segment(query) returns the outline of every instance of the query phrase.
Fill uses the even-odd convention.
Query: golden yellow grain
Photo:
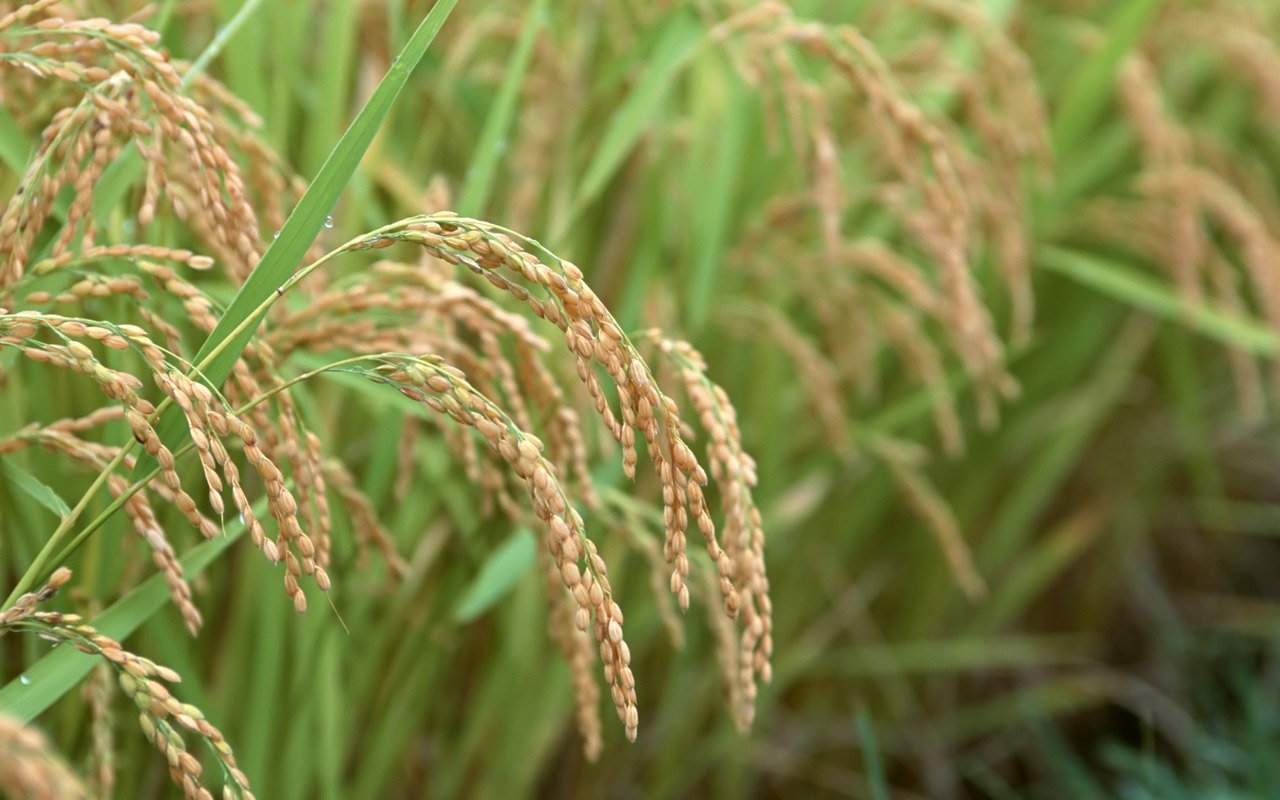
[[[405,395],[478,431],[493,451],[499,454],[525,483],[534,513],[545,525],[547,549],[562,583],[576,603],[575,622],[581,630],[590,626],[595,638],[616,709],[630,740],[635,738],[638,722],[634,679],[630,667],[630,651],[623,637],[621,608],[613,601],[605,564],[592,541],[586,537],[581,516],[571,506],[551,464],[543,456],[541,442],[518,428],[507,414],[472,387],[455,367],[415,358],[401,365],[388,363],[370,376],[395,386]]]
[[[0,715],[0,787],[15,800],[71,800],[90,797],[86,788],[67,763],[55,754],[48,741],[41,732],[6,715]],[[0,31],[5,27],[0,18]]]
[[[180,702],[164,684],[181,681],[176,672],[125,650],[115,641],[82,622],[78,615],[37,611],[37,605],[51,598],[72,577],[69,570],[60,567],[41,590],[23,595],[13,606],[0,613],[0,636],[16,632],[30,632],[57,643],[63,643],[85,653],[102,657],[115,671],[120,687],[139,709],[139,721],[144,733],[168,761],[172,778],[188,798],[200,798],[202,765],[187,750],[181,731],[186,731],[205,741],[229,778],[228,784],[240,798],[252,798],[246,776],[237,767],[235,757],[219,730],[206,720],[203,713],[194,706]]]

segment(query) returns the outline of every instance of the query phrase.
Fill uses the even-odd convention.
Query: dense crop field
[[[1280,796],[1280,435],[1276,423],[1280,310],[1280,5],[1246,0],[1017,0],[552,2],[167,0],[0,3],[0,590],[0,790],[18,798],[485,798],[489,797],[1232,798]]]

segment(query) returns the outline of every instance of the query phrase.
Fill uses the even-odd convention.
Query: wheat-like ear
[[[573,687],[579,732],[582,737],[584,754],[589,761],[596,761],[602,749],[601,725],[598,712],[599,692],[598,684],[592,674],[593,640],[576,622],[577,599],[566,597],[563,591],[563,571],[549,551],[544,550],[538,555],[546,589],[549,611],[548,630],[569,667]]]
[[[71,571],[63,567],[56,570],[42,589],[20,596],[12,606],[0,612],[0,636],[12,633],[30,633],[57,644],[64,644],[87,654],[100,657],[115,672],[119,685],[139,709],[139,723],[145,735],[168,762],[170,775],[188,800],[212,800],[213,796],[205,786],[204,768],[200,760],[188,750],[186,737],[191,736],[204,742],[220,771],[224,797],[230,800],[253,800],[247,778],[237,766],[235,757],[220,731],[206,719],[200,709],[178,700],[167,686],[182,680],[177,673],[150,660],[124,650],[118,642],[100,633],[75,614],[39,610],[38,606],[54,597],[71,578]]]
[[[646,363],[606,307],[584,281],[582,269],[559,258],[529,238],[494,224],[446,213],[408,218],[373,231],[353,244],[358,248],[382,248],[400,241],[418,244],[443,261],[467,267],[497,288],[524,302],[535,314],[558,327],[576,363],[578,375],[610,433],[622,445],[624,473],[633,478],[638,460],[637,440],[645,442],[649,458],[662,483],[666,532],[664,553],[672,567],[671,588],[685,608],[690,600],[684,584],[688,571],[685,534],[691,521],[699,528],[712,561],[717,565],[725,608],[730,617],[738,613],[740,598],[734,585],[732,559],[722,548],[702,495],[708,477],[681,435],[681,423],[676,404],[659,389]],[[610,380],[618,396],[618,413],[609,405],[597,369]]]
[[[707,458],[712,478],[720,488],[721,504],[725,520],[722,533],[725,549],[731,559],[741,610],[739,617],[741,625],[736,681],[738,702],[734,703],[732,710],[740,727],[747,728],[754,718],[758,679],[768,683],[772,676],[772,605],[765,563],[763,518],[753,496],[757,478],[755,461],[744,449],[736,411],[725,391],[709,379],[705,360],[689,343],[664,337],[660,331],[650,330],[645,335],[676,368],[689,400],[708,435]]]
[[[871,40],[882,15],[866,14],[867,29],[803,19],[784,3],[725,3],[724,17],[716,21],[711,38],[729,55],[745,79],[765,95],[766,120],[776,147],[788,146],[809,178],[797,195],[779,198],[735,252],[746,262],[760,261],[762,293],[771,309],[784,308],[787,349],[822,347],[827,375],[810,374],[805,379],[840,377],[839,395],[826,401],[842,407],[850,394],[874,400],[878,386],[877,364],[886,349],[905,360],[933,398],[938,431],[948,452],[959,452],[964,440],[951,390],[939,378],[949,358],[957,358],[971,380],[982,423],[994,424],[1000,403],[1018,390],[1005,364],[1004,343],[976,277],[985,260],[992,260],[1009,301],[1009,337],[1016,345],[1027,342],[1034,313],[1030,277],[1030,228],[1026,215],[1029,173],[1047,174],[1050,165],[1046,116],[1027,56],[977,8],[950,0],[913,0],[915,12],[962,31],[977,45],[980,68],[950,62],[947,49],[932,46],[938,25],[927,26],[918,46],[889,58]],[[864,214],[887,218],[888,226],[877,241],[850,243],[849,220]],[[790,282],[776,281],[777,261],[799,266]],[[840,176],[858,168],[861,176],[854,190]],[[802,328],[810,315],[820,328],[820,339]],[[848,129],[859,132],[856,146],[841,139]],[[898,324],[892,337],[884,329],[886,314]],[[937,96],[955,100],[940,110]]]
[[[308,287],[313,303],[297,310],[275,307],[216,386],[191,360],[185,336],[216,331],[221,305],[185,271],[220,268],[235,286],[258,261],[258,210],[271,226],[297,185],[253,132],[257,117],[219,84],[170,61],[155,33],[138,25],[77,18],[63,5],[41,0],[0,17],[0,47],[17,75],[5,101],[22,127],[43,132],[27,169],[0,215],[0,302],[19,311],[0,310],[0,348],[15,349],[38,369],[65,370],[92,382],[110,406],[85,417],[36,424],[0,439],[0,454],[35,445],[93,467],[99,474],[76,508],[64,517],[16,592],[29,586],[120,509],[149,548],[189,629],[195,634],[201,621],[160,508],[168,502],[205,538],[238,515],[256,548],[283,568],[286,591],[296,611],[305,611],[304,577],[329,590],[331,497],[351,512],[360,549],[378,548],[395,574],[407,568],[348,469],[325,457],[320,437],[308,429],[289,388],[327,368],[286,381],[278,367],[293,352],[338,348],[380,358],[367,377],[398,389],[444,420],[444,436],[488,501],[512,515],[528,516],[516,499],[522,487],[543,529],[542,567],[552,589],[551,630],[573,670],[579,718],[589,756],[599,752],[598,688],[584,670],[596,649],[616,712],[629,739],[637,735],[638,711],[630,651],[604,561],[577,508],[598,504],[587,463],[591,442],[549,355],[557,333],[603,426],[620,447],[623,473],[634,479],[645,457],[661,487],[662,536],[642,545],[668,598],[667,624],[691,604],[689,534],[695,526],[709,557],[717,617],[740,634],[738,722],[749,722],[758,679],[769,680],[772,632],[761,517],[751,497],[755,467],[741,446],[733,409],[690,346],[660,340],[709,435],[709,476],[695,455],[679,407],[578,269],[526,236],[484,221],[439,212],[394,222],[304,264],[261,308],[262,312],[335,255],[406,242],[420,246],[435,266],[381,263],[356,278]],[[213,746],[233,796],[252,796],[219,732],[168,692],[177,675],[126,651],[75,617],[34,608],[54,583],[4,612],[3,630],[28,630],[103,657],[141,712],[140,721],[187,796],[204,798],[200,764],[183,741],[193,733]],[[130,237],[171,214],[198,243],[194,249],[104,242],[93,211],[94,189],[111,164],[135,147],[146,169]],[[535,322],[449,277],[440,263],[465,266],[555,327],[546,339]],[[161,437],[156,425],[172,406],[191,441],[178,445]],[[102,488],[113,496],[107,511],[75,533],[72,528]],[[102,425],[124,425],[133,439],[118,447],[93,440]],[[134,483],[116,470],[137,468],[139,449],[156,461],[153,476]],[[269,533],[245,486],[259,483],[275,530]],[[121,307],[147,327],[96,318]],[[41,231],[57,215],[61,223],[40,259]],[[709,505],[718,498],[726,518],[719,533]],[[54,208],[63,193],[75,195],[66,208]]]
[[[258,260],[258,224],[241,171],[207,109],[183,92],[181,74],[157,48],[159,34],[137,24],[50,16],[52,4],[36,2],[0,18],[8,59],[24,68],[5,89],[19,95],[49,96],[61,93],[76,99],[50,120],[15,194],[0,214],[0,299],[5,298],[23,274],[35,237],[54,210],[56,195],[69,186],[75,195],[51,251],[56,258],[76,246],[92,247],[98,237],[92,210],[94,184],[132,141],[147,165],[144,195],[137,222],[145,227],[155,215],[161,196],[231,268],[233,274],[243,278]]]
[[[122,415],[135,441],[158,462],[161,481],[153,489],[171,502],[206,539],[216,535],[219,527],[205,515],[184,486],[177,468],[177,455],[163,443],[154,426],[158,407],[140,395],[144,383],[133,374],[106,367],[85,340],[100,342],[109,349],[137,351],[162,394],[181,409],[199,457],[210,507],[219,518],[224,512],[223,489],[230,488],[234,508],[241,515],[253,541],[272,562],[286,562],[285,591],[300,614],[306,607],[306,597],[298,583],[302,575],[312,576],[324,591],[330,584],[323,564],[327,558],[327,522],[315,526],[321,545],[301,526],[295,489],[310,498],[323,493],[320,469],[309,465],[319,452],[308,445],[296,445],[297,429],[283,425],[283,436],[269,439],[208,388],[171,367],[169,357],[139,327],[28,311],[11,314],[0,312],[0,347],[15,348],[33,362],[76,372],[93,380],[108,399],[122,403]],[[158,523],[148,501],[118,475],[105,476],[106,487],[122,500],[124,509],[150,547],[192,634],[200,626],[200,619],[164,529]],[[134,458],[121,449],[104,450],[75,439],[67,430],[54,429],[41,441],[38,430],[23,430],[13,437],[16,441],[38,441],[107,471],[115,460],[130,466]],[[263,481],[268,510],[277,523],[278,537],[269,540],[243,488],[240,469],[228,454],[227,442],[239,444],[250,467]],[[294,490],[287,485],[277,452],[295,454]],[[259,383],[244,367],[243,386],[263,397]],[[43,342],[43,336],[66,344]]]
[[[432,358],[402,357],[367,373],[370,379],[395,386],[401,393],[434,411],[479,432],[491,450],[499,455],[526,485],[534,515],[545,525],[545,546],[563,585],[576,602],[575,623],[580,631],[593,630],[619,719],[624,723],[628,738],[635,740],[638,723],[635,682],[630,666],[630,649],[623,636],[623,613],[613,594],[607,575],[607,567],[594,542],[587,537],[582,517],[573,507],[550,462],[543,455],[544,446],[538,438],[518,428],[506,412],[476,390],[461,371]]]
[[[0,790],[15,800],[80,800],[90,798],[88,790],[72,770],[52,748],[43,733],[6,715],[0,715]]]
[[[415,244],[447,263],[463,266],[521,302],[560,331],[594,407],[612,436],[621,445],[624,474],[635,477],[641,440],[663,488],[664,551],[671,590],[682,609],[690,605],[686,532],[692,522],[704,537],[728,618],[742,616],[741,709],[754,708],[756,678],[769,679],[772,644],[771,607],[764,567],[763,523],[749,493],[756,480],[754,462],[743,452],[734,412],[724,391],[707,380],[701,358],[690,346],[653,337],[679,368],[690,399],[712,437],[710,469],[719,486],[727,521],[722,545],[703,490],[710,478],[685,440],[678,404],[663,391],[646,361],[584,279],[583,271],[525,236],[493,224],[445,212],[404,219],[358,237],[334,252],[385,248],[400,241]],[[480,433],[488,445],[526,482],[536,516],[546,524],[551,562],[577,603],[576,621],[582,630],[593,627],[616,708],[630,739],[635,737],[638,718],[628,647],[622,637],[622,611],[611,597],[606,570],[569,499],[555,465],[547,459],[542,441],[526,432],[508,410],[497,405],[460,370],[437,357],[424,360],[398,357],[369,376],[398,387],[402,393]],[[516,377],[498,368],[496,385],[523,419],[525,414]],[[485,343],[481,327],[482,352],[499,362],[495,345]],[[601,378],[608,380],[617,396],[616,411],[607,396]],[[339,302],[367,302],[363,295],[348,295]],[[544,380],[534,384],[553,399]],[[751,710],[743,710],[740,722],[750,722]],[[562,644],[572,662],[575,650]],[[571,452],[581,452],[581,445],[570,443]],[[593,733],[583,728],[589,744]]]
[[[1079,232],[1164,271],[1188,310],[1215,306],[1237,318],[1256,318],[1274,329],[1280,322],[1280,293],[1272,266],[1280,255],[1280,208],[1267,170],[1258,170],[1250,147],[1223,147],[1218,130],[1206,121],[1199,105],[1184,96],[1178,71],[1190,56],[1217,64],[1206,92],[1230,82],[1232,91],[1252,93],[1253,124],[1267,127],[1280,105],[1280,48],[1262,32],[1272,25],[1247,4],[1224,4],[1207,8],[1178,4],[1155,16],[1148,32],[1122,63],[1117,82],[1118,106],[1139,144],[1139,160],[1122,193],[1090,197],[1074,220]],[[1229,342],[1224,344],[1236,384],[1239,407],[1247,420],[1262,420],[1267,403],[1259,356],[1249,349]],[[1273,382],[1280,385],[1280,370],[1274,370]]]

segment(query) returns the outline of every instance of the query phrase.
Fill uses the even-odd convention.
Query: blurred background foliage
[[[301,618],[280,597],[271,568],[246,547],[228,548],[195,585],[207,627],[192,641],[173,608],[162,607],[127,643],[182,673],[186,695],[225,731],[260,797],[1251,797],[1280,796],[1277,762],[1280,609],[1280,465],[1273,384],[1280,318],[1280,90],[1279,7],[1245,0],[797,2],[532,2],[459,3],[320,233],[328,247],[404,216],[447,208],[523,231],[573,261],[629,330],[657,326],[696,345],[736,405],[746,449],[757,457],[774,607],[774,676],[746,733],[727,714],[705,600],[689,613],[682,644],[669,638],[633,542],[661,532],[657,483],[627,484],[612,455],[596,460],[602,508],[589,515],[626,608],[643,723],[635,745],[608,719],[600,760],[583,759],[567,670],[547,635],[541,583],[530,569],[478,614],[462,607],[493,554],[520,532],[478,512],[478,491],[436,434],[418,437],[403,460],[404,412],[326,378],[303,387],[300,404],[327,451],[348,463],[411,568],[391,584],[381,563],[355,568],[344,519],[335,520],[334,611],[318,602]],[[262,117],[261,135],[297,175],[311,178],[431,4],[338,1],[260,4],[207,69]],[[241,8],[241,0],[122,2],[67,3],[92,15],[146,20],[175,59],[194,59]],[[76,559],[80,604],[108,606],[149,570],[118,519]],[[0,431],[92,409],[59,375],[38,383],[4,385]],[[164,767],[126,720],[116,726],[117,797],[170,796]],[[43,524],[28,498],[0,480],[5,582],[23,573]],[[86,701],[74,690],[39,719],[61,750],[82,767],[89,748]],[[73,500],[89,479],[48,458],[24,466]],[[0,663],[11,681],[45,649],[8,636]],[[157,228],[163,244],[188,245],[180,225]],[[11,194],[20,163],[0,183]]]

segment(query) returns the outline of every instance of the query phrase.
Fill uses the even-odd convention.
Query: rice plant
[[[113,2],[40,0],[0,7],[0,556],[7,596],[0,621],[0,785],[17,797],[287,797],[683,796],[1020,797],[1075,791],[1122,796],[1198,774],[1200,682],[1274,671],[1274,545],[1271,491],[1280,207],[1275,198],[1276,13],[1249,1],[856,4],[706,0],[662,4],[414,3]],[[1242,639],[1220,659],[1191,659],[1204,636]],[[1226,711],[1222,740],[1252,717]]]

